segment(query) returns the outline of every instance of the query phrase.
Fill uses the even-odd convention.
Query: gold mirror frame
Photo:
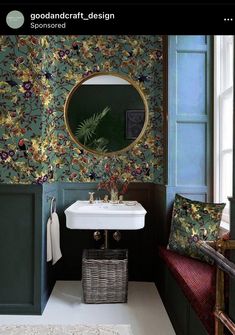
[[[64,110],[64,115],[66,128],[69,134],[73,141],[81,147],[88,152],[98,155],[105,156],[113,156],[119,154],[121,154],[127,151],[133,147],[142,137],[147,127],[148,122],[149,118],[149,111],[147,101],[144,94],[136,82],[129,78],[114,72],[98,72],[90,75],[83,79],[75,85],[69,93],[66,99]],[[122,149],[116,151],[108,152],[102,152],[90,149],[80,142],[78,141],[76,137],[71,130],[68,120],[68,108],[70,100],[74,92],[86,81],[92,78],[98,76],[102,76],[106,75],[118,77],[130,83],[137,91],[141,97],[144,105],[145,117],[144,124],[140,133],[136,139],[134,139],[132,143]]]

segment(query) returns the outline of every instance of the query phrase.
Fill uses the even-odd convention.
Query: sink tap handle
[[[89,192],[90,197],[89,198],[89,203],[92,204],[94,203],[94,192]]]
[[[108,195],[105,195],[103,201],[105,203],[109,202],[108,201]]]

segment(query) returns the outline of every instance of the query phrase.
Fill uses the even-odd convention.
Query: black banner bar
[[[48,4],[9,4],[1,5],[0,18],[0,34],[53,34],[150,34],[190,34],[235,34],[235,4],[175,4],[90,4],[62,4],[58,5]],[[22,15],[24,21],[22,26],[18,27],[22,19]],[[17,28],[12,27],[15,23]]]

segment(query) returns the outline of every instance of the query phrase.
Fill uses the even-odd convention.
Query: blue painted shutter
[[[212,144],[212,110],[213,96],[212,69],[213,71],[212,37],[208,36],[185,36],[169,36],[168,43],[168,178],[167,182],[168,186],[168,190],[171,194],[171,199],[176,192],[195,200],[208,201],[212,201],[212,186],[213,176],[212,155],[213,151]]]

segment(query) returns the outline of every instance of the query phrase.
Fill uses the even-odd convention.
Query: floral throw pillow
[[[173,209],[170,234],[168,248],[169,249],[190,257],[199,259],[205,261],[210,262],[210,258],[206,256],[196,247],[195,243],[199,240],[216,240],[219,233],[219,228],[223,210],[225,206],[225,203],[205,203],[188,199],[176,193]]]

